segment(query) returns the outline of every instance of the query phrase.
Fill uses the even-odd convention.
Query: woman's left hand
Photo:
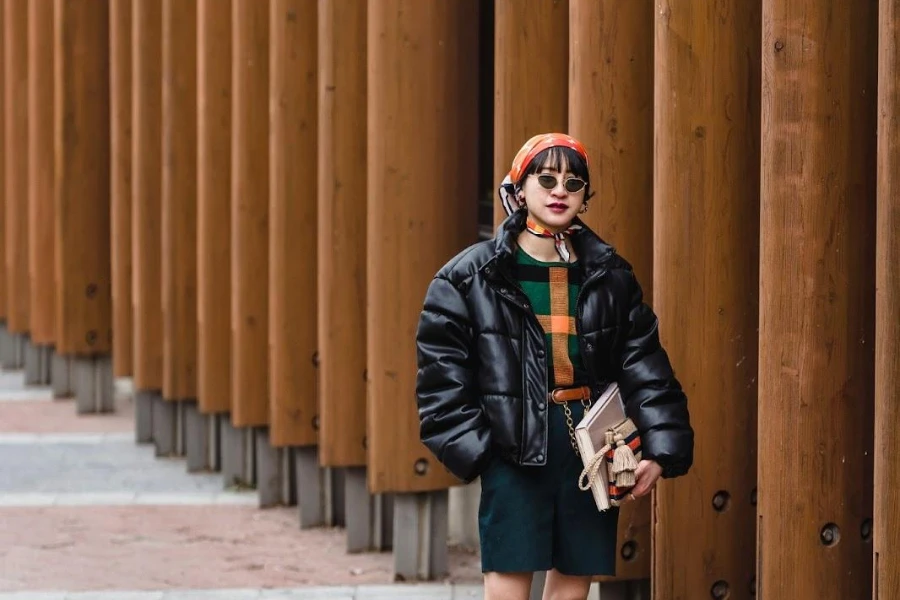
[[[636,484],[632,490],[631,494],[634,499],[639,498],[647,494],[652,490],[662,473],[662,468],[656,461],[650,460],[641,460],[635,472]]]

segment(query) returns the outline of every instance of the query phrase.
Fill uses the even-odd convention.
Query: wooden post
[[[270,342],[270,439],[273,446],[309,446],[317,443],[318,413],[316,338],[317,310],[316,274],[317,258],[317,196],[316,192],[317,134],[317,0],[271,0],[270,92],[271,124],[269,153],[270,159],[269,336]]]
[[[763,0],[759,375],[759,447],[758,596],[793,598],[870,598],[872,593],[872,544],[860,534],[864,523],[873,516],[873,382],[875,259],[876,55],[875,2],[848,3],[838,0]]]
[[[568,91],[568,50],[569,0],[532,0],[525,9],[520,0],[495,0],[495,57],[494,170],[495,188],[508,172],[513,158],[522,145],[535,134],[549,132],[563,132],[567,129]],[[499,224],[506,216],[498,200],[495,200],[495,223]]]
[[[162,39],[163,56],[162,99],[162,301],[163,323],[163,397],[167,399],[184,400],[197,398],[197,163],[197,0],[163,0]]]
[[[476,239],[477,182],[474,177],[447,177],[448,173],[477,172],[477,4],[474,0],[429,2],[413,0],[380,0],[368,2],[368,173],[367,262],[368,400],[368,483],[371,492],[407,492],[444,489],[454,480],[419,442],[417,414],[415,408],[415,333],[426,288],[441,265]],[[441,193],[430,193],[437,185]]]
[[[198,252],[198,400],[201,413],[227,413],[231,408],[231,177],[231,91],[232,13],[231,0],[198,0]]]
[[[320,360],[319,377],[320,396],[329,400],[320,404],[319,458],[322,466],[365,466],[366,403],[366,203],[366,3],[327,0],[319,4],[318,223],[318,343]]]
[[[880,2],[879,34],[878,129],[878,188],[876,272],[875,419],[875,496],[874,519],[875,571],[874,577],[875,591],[874,600],[884,600],[900,597],[900,530],[895,523],[900,510],[900,434],[896,425],[900,422],[900,274],[896,268],[900,263],[900,78],[900,0]]]
[[[110,125],[109,18],[108,5],[90,0],[54,0],[55,106],[54,112],[55,150],[55,269],[57,285],[56,304],[56,351],[62,355],[95,356],[109,353],[111,349],[110,188]]]
[[[162,13],[161,0],[133,0],[132,29],[133,66],[132,109],[132,163],[133,167],[132,224],[134,331],[134,385],[137,390],[160,392],[163,384],[163,332],[161,288],[161,163],[162,45]]]
[[[27,146],[28,132],[27,23],[28,7],[26,3],[15,0],[5,0],[4,6],[5,16],[4,56],[5,132],[6,158],[5,181],[6,212],[5,233],[7,279],[8,327],[13,334],[27,334],[29,329],[30,287],[28,261],[28,151]]]
[[[53,79],[53,0],[37,0],[28,3],[28,45],[28,181],[28,266],[30,285],[30,337],[33,344],[51,347],[55,341],[55,297],[56,287],[53,268],[54,246],[54,146],[53,115],[54,100]]]
[[[582,219],[631,262],[648,302],[652,299],[653,220],[653,0],[625,1],[569,0],[569,59],[571,75],[568,116],[570,133],[586,145],[590,159],[593,196]],[[622,506],[619,519],[619,552],[615,574],[620,579],[650,578],[650,497]]]
[[[111,256],[113,317],[113,371],[117,377],[127,377],[133,375],[134,323],[134,308],[132,302],[133,270],[132,237],[132,5],[132,0],[115,0],[110,2],[111,138],[111,196],[112,252]]]
[[[693,470],[683,479],[659,484],[656,500],[654,578],[655,598],[695,597],[701,589],[715,599],[729,589],[732,597],[748,598],[754,582],[753,556],[754,518],[758,297],[759,132],[760,6],[751,2],[728,0],[714,18],[703,0],[676,2],[666,0],[657,6],[655,29],[655,98],[656,148],[654,206],[654,305],[660,321],[661,337],[688,397],[693,428],[698,432]]]
[[[232,242],[232,423],[239,427],[268,425],[269,421],[269,403],[268,362],[269,358],[268,315],[269,162],[268,158],[269,106],[269,0],[233,0],[233,45],[232,83],[233,97],[232,120],[233,125],[231,210]]]
[[[0,8],[0,81],[3,85],[4,92],[0,92],[0,142],[0,176],[5,183],[6,180],[6,167],[5,114],[6,110],[5,93],[6,86],[5,81],[5,47],[6,43],[5,18],[5,8]],[[7,288],[6,245],[4,241],[0,245],[0,318],[3,322],[2,326],[5,331],[8,315]],[[0,187],[0,231],[5,233],[6,211],[6,192],[4,183]]]

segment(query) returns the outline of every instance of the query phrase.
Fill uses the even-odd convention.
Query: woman
[[[544,599],[586,599],[592,575],[614,574],[618,510],[598,511],[590,492],[581,492],[576,484],[583,466],[571,434],[590,402],[611,382],[617,382],[641,437],[643,460],[639,463],[631,499],[650,493],[659,478],[684,475],[692,464],[693,438],[685,396],[659,341],[657,319],[645,302],[630,265],[576,217],[587,210],[590,188],[587,153],[581,143],[565,134],[543,134],[530,139],[516,156],[499,193],[508,216],[493,239],[473,245],[445,264],[429,285],[417,334],[418,366],[417,393],[422,441],[451,472],[467,483],[480,476],[483,491],[478,515],[486,599],[528,599],[533,571],[548,571]]]

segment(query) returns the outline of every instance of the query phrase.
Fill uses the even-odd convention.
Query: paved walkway
[[[187,474],[183,459],[155,459],[152,447],[133,442],[133,406],[129,397],[118,397],[116,414],[77,417],[72,400],[52,400],[49,388],[24,388],[21,373],[0,372],[0,600],[77,600],[323,599],[396,599],[447,600],[482,597],[478,557],[462,551],[450,551],[450,578],[435,584],[392,584],[391,553],[346,554],[343,530],[327,528],[299,531],[295,508],[258,509],[255,491],[226,491],[218,474]]]

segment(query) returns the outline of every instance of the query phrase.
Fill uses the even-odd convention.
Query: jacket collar
[[[571,242],[585,275],[589,276],[595,272],[608,267],[616,252],[614,248],[603,240],[580,220],[576,217],[574,223],[581,225],[582,229],[576,231],[570,237]],[[525,230],[527,214],[526,210],[517,210],[500,224],[494,237],[495,251],[494,257],[484,266],[497,264],[502,268],[510,271],[513,263],[519,234]]]

